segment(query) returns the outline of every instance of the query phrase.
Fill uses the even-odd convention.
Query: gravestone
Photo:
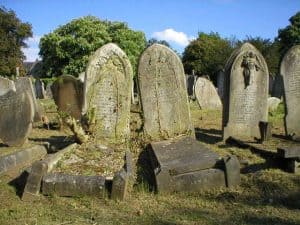
[[[268,84],[269,76],[267,65],[261,53],[252,45],[248,43],[244,43],[240,48],[233,52],[226,64],[225,71],[225,77],[223,111],[223,139],[226,140],[229,136],[242,139],[260,138],[259,122],[267,122],[268,114],[268,106],[267,102],[268,94]]]
[[[195,92],[196,98],[201,109],[208,109],[215,110],[219,110],[222,108],[222,104],[219,96],[212,82],[205,78],[199,77],[196,82],[195,88]]]
[[[132,84],[133,80],[132,68],[129,60],[125,53],[115,44],[110,43],[105,45],[98,49],[90,59],[85,73],[84,92],[84,107],[83,112],[86,114],[95,115],[95,121],[94,132],[98,140],[106,140],[109,142],[125,143],[129,138],[130,134],[129,124],[130,120],[130,108]]]
[[[268,100],[268,111],[271,112],[277,110],[278,107],[281,101],[279,98],[273,97],[269,97]]]
[[[35,84],[35,88],[36,98],[40,99],[44,99],[45,97],[45,90],[43,81],[39,80],[41,79],[36,79]]]
[[[189,97],[194,98],[195,96],[194,89],[197,78],[195,75],[186,75],[186,79],[187,91]]]
[[[300,81],[300,45],[296,45],[289,50],[284,57],[281,63],[280,71],[283,78],[284,84],[284,92],[286,108],[285,117],[285,123],[286,135],[290,136],[296,140],[300,140]]]
[[[271,95],[272,95],[273,92],[274,78],[275,77],[270,74],[269,75],[269,89],[268,94]]]
[[[68,75],[62,75],[52,84],[51,89],[56,106],[57,104],[58,111],[63,112],[64,112],[78,120],[79,119],[81,118],[82,107],[83,97],[83,84],[80,80],[75,78],[74,76]]]
[[[186,88],[184,70],[182,64],[178,56],[171,50],[167,47],[159,44],[154,44],[146,49],[140,58],[138,70],[138,79],[142,106],[144,117],[144,133],[152,140],[158,140],[172,138],[184,134],[190,134],[193,132]]]
[[[48,83],[50,84],[47,84],[45,92],[46,96],[44,97],[51,99],[53,98],[52,91],[51,92],[51,87],[53,83]]]
[[[41,120],[42,113],[41,111],[41,107],[38,103],[35,95],[34,92],[33,86],[30,78],[26,77],[20,77],[16,80],[15,85],[17,93],[22,94],[22,93],[27,92],[28,93],[32,100],[33,105],[34,115],[33,121],[36,122],[42,121]]]
[[[21,146],[25,143],[30,132],[32,128],[32,123],[34,115],[34,108],[32,98],[27,91],[21,92],[16,91],[15,84],[8,81],[4,78],[0,77],[0,81],[1,93],[5,93],[0,96],[0,138],[4,144],[11,146]],[[6,86],[6,89],[2,88]]]
[[[15,93],[16,89],[14,82],[12,80],[2,77],[0,77],[0,96],[5,94],[10,91],[14,91]]]
[[[224,76],[225,78],[224,70],[219,70],[217,73],[217,91],[219,96],[221,100],[222,101],[223,101],[224,91]]]
[[[284,88],[283,79],[281,75],[280,74],[276,74],[274,78],[274,79],[272,87],[272,92],[271,96],[274,97],[281,99],[283,96],[284,92]]]

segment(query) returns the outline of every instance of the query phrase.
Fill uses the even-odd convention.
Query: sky
[[[145,33],[147,39],[154,38],[168,41],[171,47],[182,53],[191,40],[195,39],[199,32],[218,32],[221,37],[226,38],[231,38],[244,39],[248,36],[256,37],[260,37],[273,40],[277,35],[279,30],[289,25],[289,18],[300,11],[300,0],[150,0],[38,0],[0,0],[0,5],[13,10],[21,21],[30,23],[32,25],[33,37],[27,40],[28,48],[22,50],[27,57],[26,61],[35,61],[38,57],[39,50],[38,45],[39,41],[42,36],[51,32],[74,19],[89,15],[96,16],[102,20],[119,21],[126,22],[131,29],[142,31]]]

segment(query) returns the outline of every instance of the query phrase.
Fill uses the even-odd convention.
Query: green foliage
[[[264,39],[260,37],[255,37],[247,36],[246,40],[240,41],[236,44],[239,46],[246,42],[248,42],[255,46],[261,53],[265,59],[268,66],[269,72],[270,74],[274,76],[279,72],[280,54],[280,46],[279,42],[275,40],[273,42],[269,39]]]
[[[167,41],[163,40],[157,40],[156,38],[153,38],[149,39],[147,43],[147,47],[151,46],[151,45],[155,44],[155,43],[164,45],[170,48],[171,48],[169,43]]]
[[[190,73],[194,70],[195,74],[202,75],[209,75],[212,80],[216,80],[214,76],[216,72],[224,67],[227,59],[230,55],[233,50],[230,44],[229,40],[221,38],[218,33],[213,33],[207,34],[200,32],[197,39],[191,42],[184,50],[182,59],[185,70],[186,73]]]
[[[13,10],[7,10],[3,7],[0,7],[0,75],[9,77],[16,75],[16,67],[19,67],[20,75],[24,75],[25,72],[22,61],[26,58],[21,50],[22,47],[27,47],[25,42],[24,42],[26,38],[32,37],[31,25],[28,23],[22,23]]]
[[[281,53],[283,54],[290,48],[295,45],[300,44],[300,12],[297,12],[296,14],[289,19],[290,23],[290,25],[289,25],[283,29],[279,29],[278,34],[278,40],[281,45]]]
[[[128,28],[127,24],[120,22],[103,21],[94,16],[88,16],[73,20],[41,38],[40,45],[40,54],[43,60],[44,69],[44,73],[47,77],[58,76],[65,74],[77,75],[85,70],[90,55],[106,43],[113,42],[119,45],[120,48],[124,50],[132,64],[134,72],[135,71],[139,55],[140,55],[146,44],[145,36],[143,32],[138,31],[134,31]]]

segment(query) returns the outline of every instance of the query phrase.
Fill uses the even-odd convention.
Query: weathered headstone
[[[35,84],[35,88],[36,98],[40,99],[44,99],[45,97],[45,90],[43,81],[39,80],[41,79],[36,79]]]
[[[5,84],[0,85],[2,87],[7,86],[7,90],[3,89],[2,88],[1,93],[6,93],[1,95],[0,96],[0,139],[6,144],[10,146],[20,146],[25,143],[30,132],[31,131],[34,114],[34,108],[32,99],[29,93],[26,91],[20,93],[17,91],[13,91],[17,88],[13,87],[11,82],[7,82],[7,79],[0,77],[0,83],[4,82]],[[8,83],[11,85],[5,85]]]
[[[285,122],[286,134],[296,140],[300,140],[300,81],[300,45],[296,45],[289,50],[284,57],[281,63],[280,71],[283,78],[284,84],[284,92],[286,108]]]
[[[217,91],[221,100],[222,101],[223,101],[224,91],[224,79],[225,77],[224,70],[219,70],[217,73],[217,87],[218,91]]]
[[[218,94],[212,82],[205,78],[199,77],[196,82],[195,88],[195,92],[196,98],[201,109],[207,109],[218,110],[222,109],[222,103]]]
[[[268,94],[272,96],[273,91],[274,79],[274,75],[273,77],[270,73],[269,76],[269,89]]]
[[[47,95],[44,97],[51,99],[53,98],[52,91],[51,92],[51,87],[53,83],[48,83],[46,87],[45,94]]]
[[[132,68],[129,60],[125,53],[115,44],[110,43],[105,45],[98,49],[90,59],[85,73],[84,94],[84,107],[83,112],[91,115],[95,115],[95,127],[94,132],[98,140],[106,140],[109,142],[113,142],[122,143],[129,139],[130,133],[129,125],[130,119],[130,108],[132,84],[133,80]]]
[[[36,122],[42,121],[41,120],[41,107],[38,103],[35,95],[34,92],[33,86],[31,81],[30,78],[26,77],[20,77],[16,80],[15,84],[16,90],[17,93],[21,94],[25,92],[27,92],[29,95],[31,97],[34,109],[34,117],[33,121]]]
[[[64,112],[73,117],[76,119],[80,119],[81,117],[82,108],[83,100],[83,84],[80,80],[75,78],[74,76],[68,75],[62,75],[52,84],[51,89],[55,103],[57,106],[59,111]]]
[[[189,97],[194,98],[195,96],[194,89],[197,78],[195,75],[186,75],[186,79],[187,91]]]
[[[281,100],[279,98],[273,97],[269,97],[268,100],[268,111],[270,112],[275,111],[278,107],[279,103],[280,105]]]
[[[281,75],[280,74],[276,74],[278,75],[275,75],[272,87],[272,92],[271,96],[274,97],[281,99],[283,96],[284,92],[284,88],[283,79]]]
[[[139,85],[144,118],[144,132],[151,140],[158,140],[171,138],[183,134],[190,134],[193,130],[191,120],[185,81],[184,69],[178,56],[171,50],[167,47],[159,44],[154,44],[146,49],[143,53],[139,61],[138,76]]]
[[[255,47],[248,43],[244,43],[240,48],[233,52],[228,61],[225,68],[225,81],[224,90],[223,113],[223,139],[226,140],[229,136],[237,138],[246,139],[255,137],[259,139],[260,135],[259,122],[267,122],[268,116],[268,107],[267,103],[268,93],[268,74],[269,76],[267,65],[262,55]]]

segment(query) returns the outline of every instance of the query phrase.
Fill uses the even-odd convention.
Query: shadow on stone
[[[48,153],[52,153],[56,152],[61,149],[62,149],[75,142],[74,138],[72,136],[71,138],[67,136],[51,136],[48,138],[29,138],[30,141],[39,142],[48,142],[49,144],[48,148],[47,149]]]

